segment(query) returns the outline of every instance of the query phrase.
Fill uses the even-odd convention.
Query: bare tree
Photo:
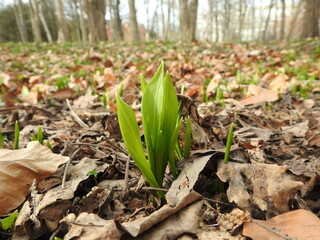
[[[88,15],[88,23],[89,41],[101,41],[106,40],[106,25],[105,18],[106,8],[106,4],[104,0],[86,0],[84,1],[87,17]]]
[[[224,0],[224,6],[223,23],[222,30],[223,36],[223,40],[225,41],[229,41],[230,39],[230,29],[231,11],[231,4],[230,0]]]
[[[316,37],[319,36],[319,19],[320,1],[318,0],[305,0],[305,6],[303,18],[303,25],[302,30],[300,36],[302,38],[312,37]]]
[[[82,41],[84,41],[84,42],[88,40],[87,31],[87,26],[86,22],[87,23],[84,19],[84,15],[86,11],[85,8],[85,3],[84,1],[86,0],[77,0],[79,1],[80,9],[79,7],[80,11],[79,18],[80,23],[81,35]]]
[[[207,37],[212,41],[213,41],[213,28],[214,14],[214,10],[215,0],[208,0],[209,12],[208,11],[209,17],[209,21],[207,21],[208,35]]]
[[[181,39],[187,41],[192,41],[196,39],[196,28],[197,16],[198,0],[190,0],[190,2],[187,1],[189,0],[179,0],[180,12],[180,19],[179,17],[180,23],[181,35]]]
[[[304,1],[305,0],[300,0],[298,4],[295,9],[295,11],[291,19],[288,33],[286,37],[286,41],[287,40],[291,38],[296,24],[296,20],[297,20],[299,15],[301,12],[301,8]]]
[[[281,0],[281,19],[280,34],[280,39],[282,39],[283,40],[285,36],[285,23],[286,13],[285,15],[286,5],[285,0]]]
[[[266,34],[268,29],[268,25],[270,20],[271,12],[274,4],[274,0],[271,0],[271,2],[269,6],[269,10],[267,18],[265,22],[265,26],[263,31],[262,40],[262,41],[266,41]]]
[[[216,7],[215,8],[215,24],[216,36],[216,40],[214,41],[218,42],[219,40],[219,25],[218,14],[218,10],[219,6],[218,5],[218,1],[216,0],[215,3]]]
[[[18,26],[19,32],[22,42],[27,42],[28,40],[27,31],[23,14],[22,7],[22,1],[20,0],[14,0],[14,12],[16,20]]]
[[[59,29],[58,36],[58,41],[59,41],[63,42],[68,40],[68,32],[67,25],[64,14],[64,9],[63,4],[61,0],[55,0],[55,4],[57,12],[58,28]]]
[[[239,7],[239,27],[238,40],[241,40],[242,36],[242,34],[243,26],[247,10],[248,6],[249,0],[240,0]]]
[[[38,6],[36,0],[29,0],[29,14],[31,22],[33,35],[34,41],[42,41],[41,31],[40,27],[39,12]]]
[[[164,38],[166,40],[168,40],[169,36],[169,32],[171,31],[171,12],[173,8],[173,0],[168,0],[167,7],[167,19],[165,31]]]
[[[251,13],[252,14],[251,19],[251,38],[253,41],[256,37],[255,35],[256,29],[255,13],[256,10],[255,1],[256,0],[252,0]]]
[[[109,6],[111,18],[111,23],[112,39],[116,41],[122,41],[124,38],[122,29],[122,25],[121,21],[119,8],[120,2],[120,0],[109,0]]]
[[[52,36],[50,31],[45,17],[43,13],[43,2],[40,0],[38,0],[38,7],[39,17],[44,28],[47,38],[48,41],[51,42],[53,41]]]
[[[136,16],[135,1],[136,0],[128,0],[129,5],[130,17],[130,30],[131,40],[134,41],[140,41],[140,38],[138,24]]]

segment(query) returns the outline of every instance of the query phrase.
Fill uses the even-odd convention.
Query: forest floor
[[[243,43],[176,43],[158,42],[138,44],[121,43],[77,44],[33,44],[1,43],[0,48],[0,189],[1,239],[236,239],[320,239],[320,152],[320,39],[288,43],[278,42],[265,44]],[[164,200],[160,198],[154,188],[149,186],[129,156],[121,136],[116,113],[115,93],[119,93],[134,110],[139,124],[141,123],[141,92],[139,74],[144,73],[148,82],[155,73],[162,60],[171,77],[182,104],[182,117],[190,116],[192,133],[191,148],[191,157],[177,161],[180,176],[175,180],[167,170],[162,191],[166,193]],[[234,135],[228,164],[223,162],[230,123],[234,123]],[[19,133],[18,149],[13,150],[15,136]],[[184,126],[178,140],[183,144]],[[140,125],[141,137],[144,128]]]

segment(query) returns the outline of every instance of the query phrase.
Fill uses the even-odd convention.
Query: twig
[[[129,171],[130,155],[130,153],[127,158],[125,170],[124,186],[124,190],[122,191],[126,192],[128,191],[128,187]]]
[[[236,204],[226,203],[221,201],[215,200],[205,197],[204,198],[204,199],[210,202],[216,203],[224,205],[233,207],[237,207],[237,205]]]
[[[66,99],[66,102],[69,109],[71,115],[78,124],[84,128],[89,129],[89,126],[81,120],[79,116],[72,110],[70,103],[68,99]]]
[[[169,190],[164,188],[150,187],[142,187],[143,190],[150,190],[159,191],[168,192]]]
[[[81,149],[82,148],[77,148],[79,149],[75,150],[66,164],[65,167],[62,180],[62,189],[66,188],[65,187],[65,185],[67,174],[67,172],[69,168],[70,164],[72,160]]]

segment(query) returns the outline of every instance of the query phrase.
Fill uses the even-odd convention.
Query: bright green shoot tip
[[[140,76],[141,85],[143,94],[141,107],[143,127],[147,153],[146,158],[141,140],[139,130],[134,112],[131,107],[122,100],[118,94],[116,98],[118,113],[118,119],[123,139],[127,149],[135,163],[152,187],[161,187],[162,185],[165,171],[168,164],[174,177],[178,174],[175,164],[175,147],[178,140],[178,136],[182,122],[179,115],[179,104],[176,92],[171,79],[168,73],[164,74],[164,65],[162,62],[160,67],[149,83],[146,83],[144,76]]]
[[[19,148],[19,138],[20,134],[19,123],[18,121],[15,122],[14,135],[14,142],[13,149],[15,150]]]
[[[234,123],[231,123],[228,134],[227,140],[225,153],[224,158],[224,163],[228,163],[229,156],[230,154],[230,150],[233,140],[233,127]]]

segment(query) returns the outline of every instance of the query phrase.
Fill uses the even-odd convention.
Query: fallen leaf
[[[272,240],[295,239],[320,239],[320,221],[318,217],[311,212],[303,209],[297,210],[282,214],[275,217],[266,221],[258,220],[253,220],[249,222],[244,223],[243,235],[247,236],[254,240]]]
[[[77,239],[82,240],[97,240],[101,239],[108,240],[120,240],[122,233],[118,228],[116,222],[113,220],[105,220],[101,218],[95,214],[90,214],[83,212],[77,217],[72,213],[68,215],[60,221],[66,223],[70,226],[70,230],[64,237],[65,240]]]
[[[0,149],[0,160],[1,164],[0,169],[0,181],[2,184],[0,192],[0,215],[6,214],[11,210],[17,207],[22,203],[29,192],[30,186],[34,178],[38,182],[56,171],[58,166],[68,161],[68,157],[60,156],[62,155],[53,154],[49,148],[42,146],[38,141],[33,141],[28,143],[27,147],[25,149],[15,150]]]
[[[270,102],[277,101],[278,99],[278,93],[264,88],[253,85],[250,85],[248,89],[248,92],[253,95],[240,101],[240,104],[245,105],[245,106],[248,105],[266,102]]]
[[[270,215],[282,213],[289,211],[289,202],[293,200],[297,192],[303,185],[303,183],[295,180],[292,174],[286,172],[287,168],[286,166],[279,166],[275,164],[265,164],[261,163],[249,164],[244,164],[229,162],[226,165],[222,160],[218,164],[217,176],[224,182],[228,182],[229,186],[227,190],[227,195],[230,202],[234,202],[242,209],[251,212],[254,203],[261,211],[266,211],[267,215]]]

